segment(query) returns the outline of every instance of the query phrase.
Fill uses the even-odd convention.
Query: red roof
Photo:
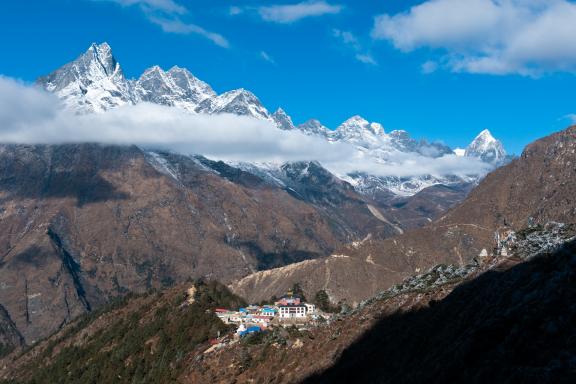
[[[221,312],[219,313],[225,312],[229,312],[229,310],[221,308],[217,308],[216,307],[215,312]]]

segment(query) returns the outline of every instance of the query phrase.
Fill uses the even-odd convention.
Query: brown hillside
[[[282,267],[273,271],[278,277],[273,277],[271,273],[250,275],[231,286],[233,290],[243,295],[250,301],[281,294],[287,286],[299,281],[309,295],[320,287],[327,290],[333,301],[346,300],[352,305],[400,281],[403,276],[407,276],[440,263],[451,263],[463,265],[470,262],[485,249],[489,254],[495,246],[495,232],[521,228],[531,223],[544,223],[550,221],[571,222],[576,212],[576,202],[573,192],[576,188],[576,126],[536,141],[529,145],[520,157],[509,164],[492,172],[470,193],[466,199],[443,216],[426,227],[409,231],[402,235],[387,239],[369,239],[363,242],[346,246],[336,252],[356,260],[340,259],[329,263],[332,274],[349,276],[343,291],[337,286],[323,283],[328,273],[326,265],[319,262],[304,265],[298,275],[290,275]],[[285,274],[290,277],[289,282],[279,279]],[[370,269],[373,273],[365,274],[364,269]]]

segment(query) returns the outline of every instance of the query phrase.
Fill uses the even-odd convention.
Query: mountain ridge
[[[412,153],[418,156],[435,158],[453,154],[452,150],[444,144],[412,139],[408,132],[396,130],[387,134],[380,123],[369,121],[358,115],[352,116],[334,130],[330,129],[313,119],[296,126],[289,115],[280,107],[272,114],[253,93],[242,88],[218,94],[205,82],[197,78],[187,69],[175,66],[166,71],[156,65],[145,70],[138,79],[127,80],[123,74],[120,65],[113,55],[109,44],[92,44],[84,54],[48,75],[38,79],[37,83],[62,99],[67,106],[81,113],[100,112],[126,105],[148,102],[182,109],[190,113],[214,114],[227,113],[244,116],[266,121],[281,130],[294,130],[334,143],[343,143],[354,146],[360,154],[383,164],[394,164],[394,158],[400,158],[406,153]],[[458,181],[449,175],[425,176],[429,182],[421,183],[422,177],[408,177],[402,188],[397,188],[398,181],[389,176],[378,177],[379,182],[371,183],[370,179],[352,174],[340,176],[358,186],[358,190],[387,188],[397,194],[416,193],[429,186],[441,184],[468,183],[472,178],[460,177]],[[471,146],[464,156],[479,159],[493,167],[503,165],[506,154],[501,143],[494,139],[491,146]],[[483,176],[479,173],[475,178]]]

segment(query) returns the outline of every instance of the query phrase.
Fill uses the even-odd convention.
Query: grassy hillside
[[[192,301],[186,291],[193,285],[179,286],[163,292],[128,298],[96,313],[82,317],[60,332],[31,349],[2,363],[11,367],[11,371],[4,375],[7,379],[4,383],[165,383],[174,382],[181,371],[183,359],[198,346],[209,339],[229,330],[214,314],[212,309],[216,307],[237,307],[245,304],[242,299],[230,293],[226,287],[214,282],[199,282],[194,284],[195,290]]]

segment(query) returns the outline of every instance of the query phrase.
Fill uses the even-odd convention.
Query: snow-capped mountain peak
[[[194,76],[188,69],[174,66],[168,70],[168,72],[175,84],[182,89],[186,90],[189,97],[193,97],[198,103],[207,98],[215,97],[216,94],[210,85]]]
[[[271,118],[269,113],[259,100],[253,93],[242,88],[226,92],[216,97],[205,100],[196,110],[198,112],[211,114],[222,113],[228,113],[245,116],[248,116],[264,120],[270,120]]]
[[[81,113],[94,112],[99,112],[133,102],[129,84],[122,72],[120,65],[113,55],[111,47],[107,43],[97,44],[93,43],[88,50],[73,61],[44,77],[39,78],[37,82],[47,90],[54,93],[60,97],[66,106]]]
[[[357,115],[350,118],[340,125],[336,130],[343,133],[343,134],[354,133],[365,131],[369,133],[374,135],[381,136],[385,134],[383,127],[381,124],[375,122],[371,123],[362,117]]]
[[[389,140],[381,124],[377,123],[371,123],[360,116],[357,115],[350,118],[340,125],[332,135],[333,140],[338,141],[344,141],[366,148],[382,147],[383,141]]]
[[[276,124],[277,127],[283,130],[291,130],[295,129],[295,127],[290,116],[286,114],[286,113],[282,108],[278,108],[272,115],[272,118]]]
[[[214,98],[216,94],[209,85],[193,76],[187,69],[174,66],[170,70],[166,71],[156,65],[146,70],[134,84],[133,90],[137,101],[144,101],[169,106],[177,106],[190,112],[194,112],[201,102],[209,98]]]
[[[332,132],[328,128],[323,125],[319,120],[315,119],[311,119],[297,126],[297,130],[298,129],[305,134],[311,136],[317,135],[326,138]]]
[[[333,143],[337,142],[351,145],[367,159],[392,166],[407,153],[433,158],[453,153],[452,149],[441,143],[429,143],[424,140],[416,141],[406,131],[397,130],[386,133],[381,124],[369,121],[358,115],[350,117],[335,130],[328,129],[319,120],[310,120],[295,127],[289,115],[280,108],[271,115],[254,94],[242,88],[226,92],[219,95],[206,83],[197,78],[187,69],[175,66],[166,71],[158,66],[149,67],[137,80],[127,80],[107,43],[92,45],[75,60],[63,66],[45,77],[38,79],[38,83],[61,98],[67,106],[80,113],[101,112],[127,104],[147,102],[180,108],[192,113],[218,114],[229,113],[273,122],[277,128],[285,130],[297,129],[307,135],[315,136]],[[383,177],[354,172],[338,176],[351,182],[357,190],[369,193],[385,190],[398,194],[414,194],[430,185],[443,184],[449,185],[469,180],[453,175],[402,177]],[[479,134],[464,152],[465,156],[476,157],[495,166],[503,164],[507,158],[501,143],[486,130]]]
[[[465,151],[465,156],[478,158],[487,163],[494,164],[500,164],[506,161],[507,155],[501,142],[493,137],[491,133],[487,128],[479,134],[476,137],[468,146]]]
[[[487,146],[493,143],[497,142],[497,140],[496,140],[488,129],[484,129],[484,130],[480,132],[474,140],[473,143],[478,142],[483,144]]]
[[[119,65],[115,59],[112,53],[112,49],[108,43],[105,42],[99,45],[94,42],[90,47],[86,55],[90,52],[92,52],[94,59],[97,60],[104,70],[108,75],[112,74],[119,69]]]
[[[37,80],[38,84],[61,98],[66,106],[80,113],[101,112],[127,104],[135,104],[142,101],[181,108],[193,113],[230,113],[249,116],[271,121],[270,115],[255,95],[243,88],[217,95],[209,85],[197,78],[187,69],[175,66],[166,71],[156,65],[148,69],[136,80],[126,80],[119,64],[114,57],[110,45],[106,43],[91,45],[86,52],[73,61],[65,65],[48,75]]]

